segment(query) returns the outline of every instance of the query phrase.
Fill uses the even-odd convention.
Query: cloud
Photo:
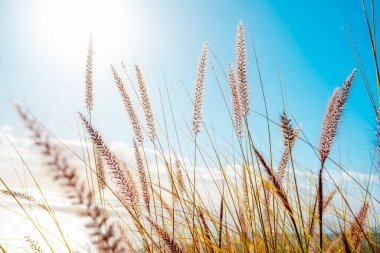
[[[62,192],[53,180],[48,169],[45,165],[46,160],[33,145],[33,141],[29,138],[23,138],[17,137],[13,134],[12,127],[8,126],[1,127],[0,142],[0,174],[5,183],[11,188],[20,189],[31,188],[32,191],[37,187],[30,174],[31,172],[41,188],[48,191]],[[64,153],[69,159],[71,165],[75,166],[82,177],[85,177],[86,170],[83,160],[88,163],[88,155],[92,163],[92,143],[73,139],[63,139],[55,140],[50,140],[59,144],[64,151]],[[332,178],[335,182],[335,184],[350,185],[354,188],[360,188],[356,182],[364,183],[368,182],[376,187],[380,185],[377,177],[369,174],[351,171],[347,173],[334,169],[327,168],[324,174],[327,185],[333,185]],[[143,153],[151,173],[154,180],[156,181],[159,173],[164,185],[168,185],[168,178],[167,167],[159,153],[156,160],[156,155],[153,149],[144,148]],[[207,166],[201,163],[196,168],[197,181],[206,185],[211,188],[215,181],[220,181],[222,177],[219,166],[211,166],[212,162]],[[132,147],[122,142],[115,141],[110,144],[111,150],[117,154],[128,166],[137,179],[134,151]],[[310,182],[313,184],[316,180],[317,176],[313,171],[296,169],[296,175],[300,186],[310,191]],[[192,179],[194,167],[188,160],[178,156],[187,172]],[[235,178],[235,170],[229,165],[223,167],[228,178]],[[170,162],[170,154],[164,154],[165,158]],[[172,153],[171,160],[174,164],[174,157]],[[240,173],[238,165],[235,169]]]
[[[14,135],[10,126],[5,126],[1,128],[0,137],[0,175],[9,188],[16,190],[19,189],[27,189],[30,191],[35,191],[37,187],[36,182],[34,182],[33,177],[35,178],[40,188],[44,190],[59,193],[63,192],[53,179],[46,164],[47,158],[43,156],[30,138],[21,138]],[[86,172],[85,162],[92,165],[94,161],[92,147],[92,143],[73,139],[62,139],[56,140],[52,138],[51,142],[55,143],[62,148],[64,155],[68,158],[70,165],[76,168],[79,175],[84,179]],[[126,163],[128,167],[136,177],[137,181],[137,176],[134,151],[132,147],[122,142],[115,141],[110,143],[110,147],[113,152]],[[164,183],[168,183],[167,169],[163,160],[156,159],[154,151],[149,149],[144,149],[144,156],[154,178],[159,173]],[[0,188],[5,188],[1,184]]]
[[[35,147],[32,140],[15,136],[10,126],[3,126],[0,133],[0,175],[2,180],[13,190],[25,192],[33,196],[38,200],[42,200],[33,176],[36,180],[38,185],[42,190],[50,205],[56,210],[60,220],[64,222],[65,231],[75,231],[82,239],[87,238],[85,232],[79,228],[78,224],[83,224],[76,215],[77,211],[83,207],[73,205],[65,198],[61,188],[53,179],[48,168],[45,164],[46,160]],[[379,181],[377,177],[369,174],[350,171],[346,174],[336,169],[329,168],[324,172],[326,194],[333,189],[333,181],[340,186],[345,195],[345,199],[350,205],[354,213],[361,207],[366,192],[354,181],[362,183],[369,183],[371,193],[378,197],[379,187]],[[208,161],[208,165],[201,163],[195,168],[188,159],[179,157],[191,180],[195,169],[197,177],[197,189],[204,204],[212,210],[218,210],[220,195],[216,186],[220,186],[222,177],[220,168],[212,165],[213,161]],[[93,147],[91,143],[74,139],[61,139],[52,141],[62,147],[64,153],[69,159],[71,165],[76,167],[79,175],[85,180],[85,169],[83,158],[90,155],[90,160],[93,161],[92,152],[86,152]],[[2,195],[2,200],[6,210],[0,209],[0,214],[11,218],[13,225],[8,232],[11,238],[18,238],[26,233],[32,234],[34,230],[29,221],[21,225],[19,216],[5,210],[21,211],[12,198]],[[153,180],[157,182],[158,174],[165,189],[169,189],[169,179],[166,166],[160,154],[158,160],[153,149],[145,148],[144,153]],[[309,203],[316,193],[315,186],[317,175],[311,171],[296,169],[296,175],[300,191],[302,202]],[[110,149],[126,162],[138,183],[135,161],[134,151],[132,147],[122,142],[115,141],[110,144]],[[234,181],[236,177],[239,183],[241,170],[240,164],[236,162],[235,167],[228,165],[224,166],[226,177]],[[117,200],[110,194],[106,194],[107,200],[124,218],[125,211]],[[338,193],[331,203],[337,210],[344,209],[344,202]],[[49,223],[44,214],[37,210],[37,218]],[[293,202],[295,194],[294,187],[290,187],[288,193]],[[227,202],[232,205],[232,198],[227,192],[225,196]],[[373,200],[374,210],[379,210],[380,204]],[[0,227],[9,227],[9,222],[0,222]],[[21,233],[15,224],[19,224],[25,232]],[[327,219],[335,217],[328,214],[331,210],[326,213]],[[110,217],[116,217],[115,213],[110,210]],[[164,154],[165,158],[170,160],[170,154]],[[49,227],[53,232],[55,227]],[[174,157],[172,153],[172,162],[174,162]],[[1,184],[0,189],[5,188]]]

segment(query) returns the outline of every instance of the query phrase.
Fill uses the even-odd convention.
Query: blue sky
[[[334,88],[340,85],[356,65],[344,28],[351,27],[370,81],[375,92],[374,68],[364,18],[360,1],[179,1],[169,0],[160,2],[154,1],[95,1],[94,5],[87,1],[10,1],[0,0],[0,126],[11,126],[15,136],[24,136],[25,132],[11,105],[14,101],[27,104],[35,115],[53,132],[60,137],[74,139],[78,136],[76,125],[76,111],[83,111],[84,69],[87,41],[92,32],[94,39],[94,78],[95,100],[94,123],[109,141],[131,142],[129,123],[110,73],[110,64],[114,64],[128,84],[120,64],[122,60],[127,66],[130,75],[134,78],[133,65],[137,63],[141,65],[151,95],[158,120],[162,122],[161,108],[158,85],[164,90],[164,74],[170,91],[170,97],[175,107],[176,122],[185,130],[184,118],[191,122],[192,107],[186,93],[186,89],[192,94],[199,55],[203,44],[207,42],[224,67],[234,62],[235,33],[238,22],[242,20],[246,29],[251,102],[253,111],[264,112],[263,102],[252,47],[252,35],[255,44],[263,79],[270,117],[277,120],[282,108],[277,72],[279,72],[285,88],[288,111],[296,119],[312,143],[318,144],[320,129],[327,102]],[[358,74],[344,116],[335,147],[336,157],[344,157],[353,170],[368,173],[374,140],[375,119],[361,78]],[[209,64],[206,79],[204,118],[212,117],[212,123],[223,136],[231,136],[231,128],[221,95]],[[250,121],[260,145],[266,146],[265,120],[252,113]],[[228,87],[215,58],[209,52],[209,63],[214,65],[224,92],[228,92]],[[272,124],[275,147],[281,148],[279,130]],[[167,109],[167,99],[163,100]]]

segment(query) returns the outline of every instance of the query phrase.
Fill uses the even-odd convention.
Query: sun
[[[127,35],[133,33],[133,27],[132,23],[128,21],[134,13],[126,1],[116,0],[67,0],[63,1],[57,0],[44,1],[39,8],[39,39],[44,40],[48,47],[54,48],[54,54],[60,61],[64,61],[72,56],[84,54],[83,46],[87,44],[91,35],[95,43],[95,47],[100,51],[111,50],[118,44],[127,42]]]

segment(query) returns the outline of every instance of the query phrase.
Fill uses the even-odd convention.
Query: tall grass
[[[34,144],[44,158],[52,175],[51,180],[65,190],[72,204],[85,207],[77,216],[83,217],[85,228],[94,245],[94,250],[101,252],[208,252],[341,252],[380,251],[377,233],[374,229],[379,227],[375,205],[379,201],[368,185],[356,185],[363,190],[363,198],[352,204],[349,200],[349,192],[339,186],[336,179],[332,180],[333,186],[330,192],[325,196],[326,180],[323,175],[329,168],[329,160],[345,171],[330,155],[355,76],[355,69],[342,85],[333,92],[322,124],[319,147],[314,147],[302,133],[301,129],[293,127],[292,120],[284,109],[277,122],[267,118],[282,131],[283,152],[279,160],[260,149],[253,134],[254,130],[250,125],[249,117],[252,113],[249,92],[248,75],[245,32],[243,23],[238,23],[236,39],[236,63],[229,65],[225,79],[219,79],[212,66],[218,84],[229,88],[230,96],[223,95],[233,128],[234,140],[237,144],[232,153],[224,153],[218,149],[213,130],[205,121],[202,115],[203,92],[206,85],[208,44],[203,47],[196,76],[193,114],[192,123],[187,132],[175,126],[175,132],[184,131],[187,137],[176,143],[170,140],[166,134],[168,120],[162,126],[154,114],[144,77],[139,65],[134,66],[139,93],[137,97],[138,106],[134,105],[132,97],[115,67],[111,65],[111,72],[131,125],[131,144],[134,152],[135,164],[128,164],[112,150],[90,119],[96,112],[96,105],[93,101],[92,72],[92,40],[90,43],[86,66],[85,99],[87,114],[78,113],[91,145],[86,145],[88,157],[79,156],[86,170],[86,179],[81,178],[79,170],[71,165],[74,158],[66,156],[62,149],[46,131],[30,112],[17,105],[17,111],[26,126],[30,130]],[[318,175],[300,178],[297,172],[297,161],[304,158],[294,156],[293,150],[298,142],[303,142],[319,155],[320,166]],[[12,197],[22,207],[20,198],[34,204],[33,208],[44,208],[54,221],[53,208],[47,203],[39,204],[34,197],[24,193],[13,191],[1,180],[6,189],[0,193]],[[47,239],[38,243],[27,235],[27,241],[34,252],[56,251]],[[185,156],[181,147],[189,143],[195,148],[193,155]],[[201,169],[210,172],[210,178],[205,186],[204,179],[198,173]],[[68,252],[74,252],[63,232],[61,236]],[[301,191],[300,182],[310,184],[309,193]],[[202,145],[196,139],[202,134],[210,142]],[[144,113],[145,125],[141,124],[138,114],[140,110]],[[44,232],[36,227],[37,233],[43,236]],[[110,204],[110,199],[116,200],[118,204]],[[116,214],[116,218],[110,218],[110,213]],[[34,217],[28,216],[29,221],[34,222]],[[361,208],[355,208],[358,202]],[[160,168],[166,169],[164,174]]]

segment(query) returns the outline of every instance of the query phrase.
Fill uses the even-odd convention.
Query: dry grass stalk
[[[177,241],[173,239],[169,233],[162,228],[156,223],[148,217],[147,218],[151,226],[158,236],[165,244],[165,245],[169,251],[169,252],[174,253],[187,253],[188,251],[180,245]]]
[[[29,244],[29,248],[31,249],[33,253],[42,253],[44,252],[42,248],[37,241],[33,240],[30,236],[25,236],[25,239],[28,244]]]
[[[263,166],[265,171],[268,175],[269,178],[276,190],[276,191],[283,192],[285,192],[284,191],[279,181],[278,181],[274,171],[273,170],[267,163],[261,153],[254,147],[254,151],[255,155],[259,161],[262,166]]]
[[[248,189],[247,174],[247,168],[244,166],[242,166],[242,179],[243,197],[243,204],[246,211],[250,210],[249,209],[249,193]]]
[[[336,188],[331,192],[330,192],[328,196],[325,199],[323,205],[323,210],[325,210],[330,204],[333,198],[337,192],[338,190],[338,188]]]
[[[324,160],[328,153],[330,147],[328,146],[323,149],[322,148],[322,140],[325,142],[327,138],[332,138],[326,136],[330,130],[329,129],[329,125],[334,113],[336,102],[339,96],[340,92],[340,88],[336,88],[333,93],[333,94],[330,99],[327,106],[327,110],[325,114],[322,126],[322,130],[320,140],[320,151],[321,160]],[[330,143],[323,143],[325,145],[331,145]]]
[[[176,202],[179,196],[178,197],[178,193],[176,189],[175,183],[175,177],[173,169],[171,165],[172,164],[166,163],[166,168],[168,181],[170,185],[170,194],[172,195],[173,201],[175,201]]]
[[[93,110],[93,45],[92,38],[90,38],[86,62],[85,81],[85,100],[86,108],[89,113]]]
[[[0,190],[0,192],[4,195],[5,195],[18,198],[29,201],[30,202],[36,202],[36,199],[32,196],[28,194],[20,192],[14,191],[4,190]]]
[[[349,92],[353,82],[356,72],[355,68],[352,73],[348,77],[343,86],[340,90],[335,90],[332,97],[329,102],[326,114],[323,122],[321,135],[320,139],[319,156],[320,154],[321,166],[318,178],[318,207],[320,234],[320,248],[323,248],[323,240],[322,235],[323,231],[322,227],[323,223],[323,172],[324,164],[330,152],[333,141],[337,131],[342,114],[344,106],[348,98]]]
[[[112,177],[116,184],[119,196],[123,201],[127,205],[132,208],[137,216],[140,214],[140,210],[138,202],[138,192],[135,183],[131,174],[129,170],[115,154],[110,150],[108,146],[104,141],[100,134],[96,131],[85,117],[81,113],[79,115],[89,134],[96,148],[103,158],[107,163],[111,171]]]
[[[282,155],[277,171],[276,175],[279,182],[281,183],[284,177],[286,168],[287,165],[295,142],[298,137],[300,130],[294,130],[292,126],[291,121],[284,112],[280,117],[281,121],[281,127],[283,134],[283,140],[285,149]]]
[[[32,196],[28,194],[21,192],[9,190],[0,190],[0,194],[1,193],[4,195],[10,196],[10,197],[22,199],[27,201],[31,204],[33,204],[45,210],[46,211],[48,211],[48,209],[46,205],[42,202],[38,200],[37,200]]]
[[[207,42],[203,47],[198,68],[197,76],[196,81],[196,86],[194,102],[193,119],[193,130],[194,134],[198,134],[200,132],[201,126],[201,117],[202,105],[204,86],[205,73],[206,69],[207,47],[208,49]]]
[[[266,234],[266,236],[272,235],[274,231],[273,232],[272,225],[273,221],[272,220],[272,216],[270,212],[271,194],[271,189],[269,185],[264,182],[263,186],[264,198],[265,205],[264,214],[264,227]]]
[[[345,82],[343,86],[340,90],[338,89],[335,90],[332,97],[329,102],[327,110],[323,123],[320,141],[320,146],[319,150],[321,162],[325,160],[330,152],[333,141],[336,134],[341,117],[343,110],[343,108],[348,98],[349,92],[357,70],[353,70],[353,71],[348,77]]]
[[[97,175],[99,179],[98,181],[100,189],[103,190],[105,189],[106,183],[106,177],[103,162],[102,158],[98,151],[95,150],[95,160]]]
[[[292,146],[292,145],[297,137],[296,135],[296,131],[293,128],[291,120],[286,114],[284,111],[280,116],[281,126],[282,133],[284,146],[287,147]]]
[[[225,251],[228,252],[235,253],[236,251],[234,247],[233,249],[232,242],[229,230],[228,229],[226,225],[225,235],[226,234],[225,238],[224,247]]]
[[[285,147],[285,149],[281,157],[278,168],[276,174],[277,178],[280,183],[282,182],[285,175],[286,168],[289,162],[290,157],[292,149],[294,145],[294,141],[291,146],[287,147]],[[299,131],[296,131],[296,135],[298,138]]]
[[[16,105],[16,109],[24,122],[33,135],[34,144],[40,149],[42,154],[49,160],[46,164],[48,166],[56,181],[59,182],[62,187],[67,190],[68,197],[76,204],[82,205],[86,207],[84,213],[78,215],[88,217],[91,221],[85,225],[91,232],[93,242],[105,252],[123,252],[124,248],[119,237],[115,235],[113,226],[109,221],[107,215],[103,215],[102,211],[94,202],[92,192],[86,189],[84,183],[80,181],[75,169],[68,162],[66,157],[62,154],[62,150],[56,145],[50,142],[49,135],[43,133],[39,125],[36,120],[23,111],[20,107]]]
[[[179,187],[178,187],[179,192],[183,193],[183,192],[185,188],[184,180],[182,171],[181,164],[178,158],[177,157],[175,161],[176,171],[176,176]]]
[[[159,200],[162,208],[165,209],[169,216],[171,220],[175,220],[174,219],[173,211],[174,207],[171,207],[164,198],[160,197],[162,196],[159,191],[158,189],[153,188],[153,192],[155,195]]]
[[[224,209],[224,203],[223,194],[220,203],[219,218],[218,239],[218,246],[221,250],[222,246],[223,229],[223,225]]]
[[[145,205],[148,211],[149,213],[150,211],[150,195],[148,185],[147,177],[143,161],[138,147],[135,141],[133,143],[137,168],[138,173],[142,190],[142,194]]]
[[[240,103],[241,113],[243,118],[247,117],[249,113],[249,92],[247,74],[247,64],[246,49],[244,31],[244,27],[242,22],[240,22],[237,27],[236,48],[237,73],[238,85],[239,85]]]
[[[277,195],[280,199],[280,200],[289,214],[298,240],[301,244],[301,239],[300,237],[295,219],[294,213],[288,198],[283,188],[281,183],[278,180],[272,168],[268,166],[267,162],[265,160],[261,154],[255,147],[253,147],[255,155],[264,169],[268,175],[269,179],[273,186]]]
[[[156,130],[154,122],[154,117],[151,105],[146,86],[140,67],[137,65],[135,65],[136,74],[139,87],[142,105],[145,117],[147,124],[147,126],[149,137],[153,142],[156,137]]]
[[[143,141],[143,137],[140,123],[135,112],[132,102],[119,75],[117,73],[113,66],[111,66],[111,70],[115,81],[123,100],[125,108],[127,112],[134,132],[135,139],[140,145]]]
[[[204,214],[201,208],[198,208],[198,212],[200,219],[202,223],[203,231],[204,229],[204,234],[207,239],[207,242],[211,242],[211,235],[210,230],[207,224],[206,220],[204,216]]]
[[[326,210],[327,208],[330,204],[333,198],[337,192],[339,188],[335,188],[332,192],[330,192],[328,196],[325,199],[323,205],[323,210]],[[311,219],[310,230],[310,237],[313,238],[316,234],[315,228],[315,224],[314,219]],[[312,240],[310,240],[309,243],[309,253],[310,251],[312,253],[317,252],[316,245],[314,244]],[[318,214],[318,209],[315,211],[317,212],[315,215],[317,218]],[[327,249],[326,251],[328,251]]]
[[[248,235],[248,228],[246,218],[242,207],[239,206],[238,212],[238,216],[242,231],[241,230],[244,239],[246,239]]]
[[[236,131],[238,136],[241,137],[243,136],[242,115],[241,109],[240,106],[240,98],[239,87],[238,87],[236,79],[232,65],[229,65],[229,83],[231,92],[232,102],[234,117]]]
[[[118,223],[117,222],[117,226],[121,236],[126,245],[128,250],[127,252],[130,253],[138,253],[137,249],[135,247],[131,241],[130,240],[123,227]]]
[[[364,223],[368,213],[369,205],[367,202],[365,202],[352,223],[351,228],[351,237],[352,243],[355,249],[359,252],[361,247],[361,242],[365,236],[364,233]]]

